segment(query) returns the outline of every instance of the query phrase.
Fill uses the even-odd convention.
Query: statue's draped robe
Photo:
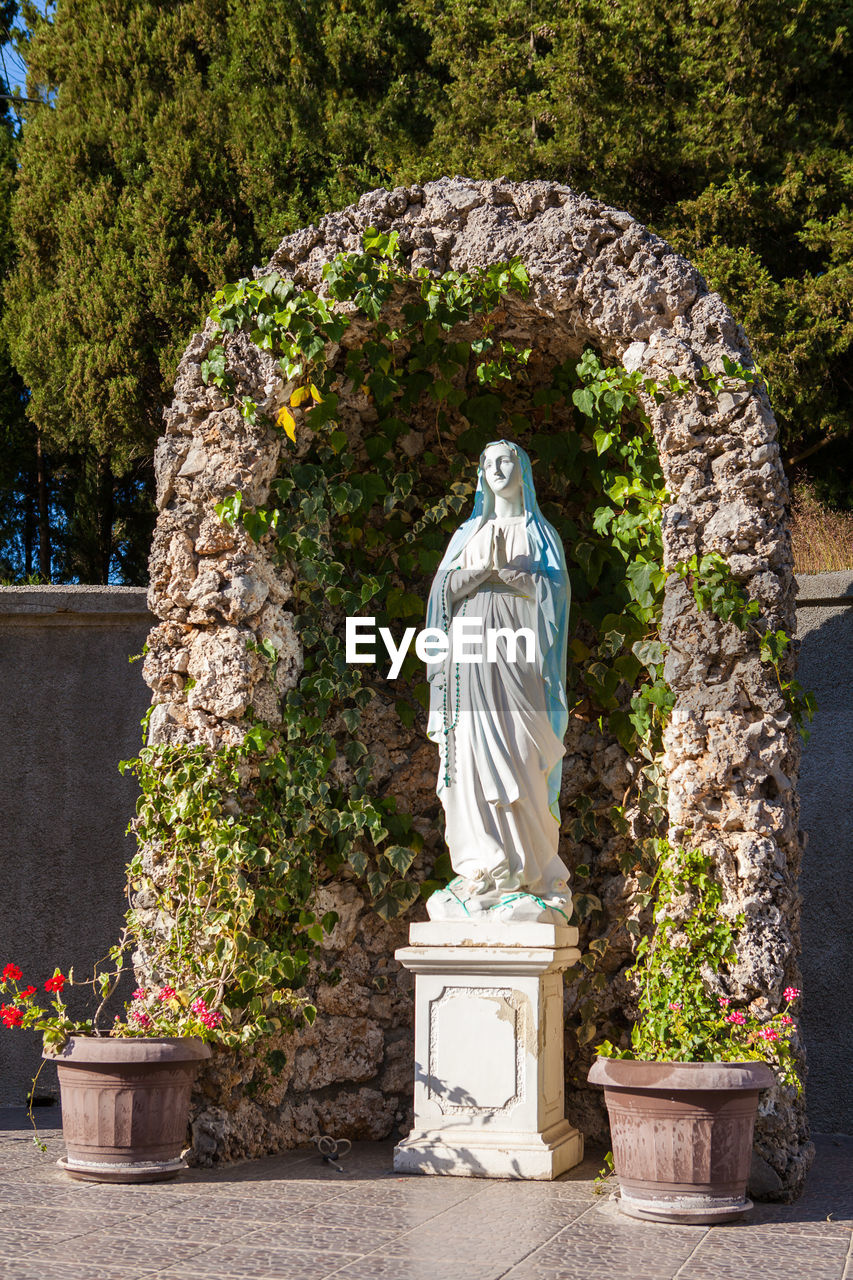
[[[527,642],[519,636],[513,657],[507,638],[497,639],[497,661],[454,662],[452,649],[443,665],[447,692],[443,721],[456,724],[449,733],[437,732],[442,757],[437,790],[446,812],[446,837],[454,871],[488,890],[494,885],[501,892],[520,890],[543,897],[566,894],[566,869],[557,855],[559,823],[551,809],[550,782],[566,748],[551,724],[541,648],[542,629],[537,618],[537,576],[528,543],[526,514],[487,519],[462,549],[443,587],[448,618],[482,619],[484,659],[489,629],[528,630],[536,641],[528,660]],[[497,530],[504,534],[509,583],[488,581],[472,587],[470,570],[487,566]]]

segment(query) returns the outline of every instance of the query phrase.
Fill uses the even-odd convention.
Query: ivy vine
[[[218,332],[202,365],[202,378],[236,403],[247,422],[260,423],[262,407],[239,391],[222,337],[241,330],[279,362],[285,401],[272,424],[289,441],[267,503],[251,507],[238,490],[216,504],[216,513],[292,569],[295,623],[306,657],[299,683],[283,697],[280,723],[251,723],[240,748],[147,747],[133,766],[142,787],[137,833],[156,853],[154,867],[138,859],[131,868],[139,894],[155,897],[168,917],[169,894],[200,895],[212,912],[191,945],[134,917],[160,964],[212,964],[210,980],[232,1000],[234,1027],[274,1029],[301,1008],[297,993],[312,953],[335,919],[318,920],[310,905],[319,879],[346,866],[366,884],[378,914],[389,919],[435,888],[449,868],[447,856],[411,875],[424,841],[394,796],[374,785],[372,757],[361,732],[365,708],[390,688],[344,660],[344,617],[369,612],[381,627],[422,622],[426,592],[452,529],[473,495],[479,451],[501,435],[517,440],[534,458],[541,507],[564,541],[573,593],[568,692],[575,709],[641,761],[635,784],[647,838],[627,848],[620,861],[646,894],[654,879],[654,842],[665,814],[661,736],[675,698],[663,675],[665,649],[659,631],[665,581],[660,515],[668,498],[645,405],[685,394],[688,385],[674,377],[663,383],[603,362],[593,349],[546,370],[537,353],[506,338],[507,309],[528,293],[528,274],[519,260],[437,277],[407,268],[396,235],[367,231],[360,252],[339,255],[325,267],[322,295],[273,274],[229,285],[217,294],[210,316]],[[721,557],[703,557],[673,570],[688,578],[699,607],[759,633],[763,659],[773,665],[794,714],[809,715],[809,699],[783,675],[788,637],[763,630],[756,603],[747,601]],[[423,734],[428,692],[421,663],[409,653],[397,682],[396,715],[412,735]],[[595,968],[609,944],[594,937],[582,959],[582,1040],[595,1035],[595,993],[605,979]],[[582,795],[569,822],[576,841],[594,836],[601,816]],[[757,375],[729,360],[720,375],[704,371],[709,395]],[[594,923],[602,902],[582,887],[575,895],[576,919]],[[271,643],[247,638],[273,670],[279,656]],[[623,805],[605,815],[616,831],[626,830]],[[582,886],[590,868],[578,866],[574,878]]]

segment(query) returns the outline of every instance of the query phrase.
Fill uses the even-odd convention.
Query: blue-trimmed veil
[[[471,539],[494,514],[494,495],[483,478],[483,457],[487,449],[497,444],[508,448],[517,456],[522,468],[524,515],[531,571],[536,584],[536,625],[537,659],[541,664],[550,724],[561,743],[569,721],[565,683],[569,609],[571,595],[563,545],[557,532],[541,513],[535,494],[530,460],[526,452],[515,443],[500,439],[487,445],[481,454],[473,511],[454,533],[439,566],[430,591],[427,609],[426,627],[443,631],[442,592],[447,573],[458,567],[460,554]],[[427,735],[440,744],[443,736],[443,682],[446,677],[445,661],[437,661],[426,666],[431,695]],[[557,762],[549,777],[549,806],[554,817],[559,820],[558,804],[561,780],[561,762]]]

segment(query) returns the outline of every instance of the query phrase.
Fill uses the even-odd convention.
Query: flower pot
[[[58,1163],[74,1178],[106,1182],[147,1182],[170,1179],[186,1166],[180,1155],[186,1139],[191,1088],[201,1062],[212,1054],[209,1046],[196,1037],[119,1038],[72,1036],[59,1052],[42,1055],[57,1064],[61,1095],[63,1132],[68,1154]]]
[[[614,1166],[619,1184],[621,1211],[632,1217],[664,1222],[713,1223],[738,1218],[753,1206],[745,1194],[751,1159],[753,1135],[759,1091],[774,1083],[773,1071],[764,1063],[703,1063],[657,1062],[598,1058],[589,1073],[589,1082],[603,1086],[610,1121]]]

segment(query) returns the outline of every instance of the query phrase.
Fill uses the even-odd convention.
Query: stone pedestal
[[[579,958],[576,929],[543,923],[431,922],[411,925],[409,946],[396,952],[397,959],[416,975],[414,1129],[395,1149],[394,1169],[403,1172],[550,1180],[582,1160],[583,1138],[564,1118],[563,970]]]

